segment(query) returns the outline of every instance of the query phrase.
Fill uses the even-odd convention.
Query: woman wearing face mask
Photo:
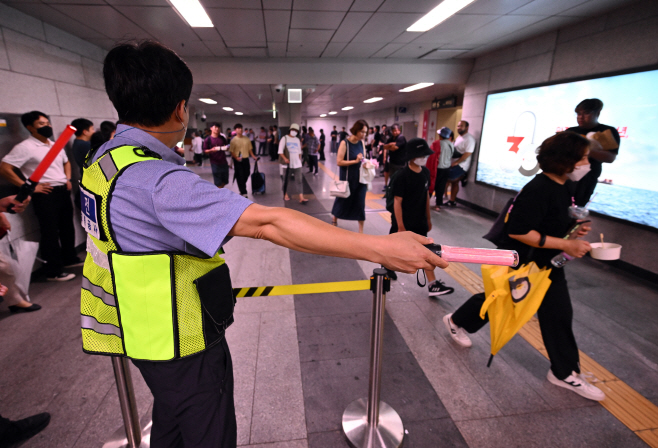
[[[340,142],[337,155],[337,164],[340,168],[340,180],[346,180],[349,182],[350,196],[346,198],[336,198],[332,210],[333,219],[332,224],[337,227],[337,219],[353,220],[357,220],[359,227],[359,233],[363,233],[365,218],[365,198],[367,189],[367,185],[359,182],[361,162],[365,154],[365,146],[363,142],[369,126],[365,120],[358,120],[350,129],[351,135],[344,140]]]
[[[550,260],[563,251],[576,258],[584,256],[591,248],[588,242],[580,239],[566,240],[562,238],[575,221],[569,215],[568,211],[573,202],[576,182],[589,171],[588,153],[589,143],[586,138],[571,132],[561,132],[545,140],[540,146],[537,157],[542,172],[527,184],[515,199],[504,230],[506,236],[501,248],[517,250],[522,265],[533,261],[541,268],[552,268]],[[606,397],[601,390],[590,384],[580,373],[578,349],[572,329],[573,311],[563,269],[553,268],[550,275],[551,284],[537,313],[543,339],[551,365],[547,378],[552,384],[571,390],[588,399],[600,401]],[[446,315],[443,320],[454,341],[465,348],[472,345],[467,333],[475,333],[488,322],[479,317],[480,309],[485,299],[482,293],[472,297],[453,314]],[[591,228],[584,224],[577,236],[584,236]]]

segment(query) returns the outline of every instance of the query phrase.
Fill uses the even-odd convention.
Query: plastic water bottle
[[[569,209],[569,217],[579,220],[583,220],[589,216],[589,210],[585,207],[573,205]],[[551,259],[551,263],[554,267],[558,268],[562,268],[570,261],[575,258],[563,252],[556,256]],[[572,231],[564,239],[573,239],[577,237],[576,233]]]

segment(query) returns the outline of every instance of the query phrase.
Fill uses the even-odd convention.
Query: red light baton
[[[14,200],[21,203],[33,194],[36,187],[42,177],[71,137],[76,132],[76,128],[68,124],[65,129],[32,174],[21,187]],[[7,211],[14,214],[13,207],[10,206]]]

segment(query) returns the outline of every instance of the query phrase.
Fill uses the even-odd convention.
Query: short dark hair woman
[[[541,268],[552,268],[550,260],[563,251],[572,256],[579,258],[585,255],[591,248],[588,242],[580,239],[568,240],[562,239],[574,221],[569,215],[569,208],[573,205],[574,181],[587,169],[589,141],[585,138],[573,132],[561,132],[545,140],[539,148],[537,159],[543,171],[528,183],[517,196],[505,227],[505,240],[501,248],[518,250],[521,263],[526,264],[533,261]],[[573,311],[563,269],[553,268],[550,275],[551,284],[537,312],[543,339],[551,365],[547,378],[552,384],[569,389],[588,399],[599,401],[605,399],[605,394],[586,380],[580,373],[578,349],[572,329]],[[454,313],[444,316],[443,320],[454,341],[465,348],[472,345],[467,333],[475,333],[487,323],[488,315],[484,320],[479,317],[480,309],[485,299],[484,294],[475,294]],[[591,229],[584,224],[578,236],[583,236]]]
[[[350,130],[351,135],[344,140],[340,142],[337,155],[337,164],[340,168],[340,179],[348,181],[350,189],[350,196],[346,198],[336,198],[332,210],[333,219],[332,224],[336,226],[338,219],[353,220],[357,220],[359,225],[359,233],[363,233],[365,218],[365,199],[367,188],[367,184],[359,183],[361,162],[365,154],[365,146],[363,142],[369,126],[365,120],[357,120]]]

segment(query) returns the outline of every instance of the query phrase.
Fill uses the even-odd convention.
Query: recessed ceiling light
[[[223,107],[223,110],[228,111],[233,111],[234,109],[230,107]]]
[[[333,115],[337,114],[337,111],[331,111],[330,110],[329,115]]]
[[[413,85],[399,90],[399,92],[410,92],[428,87],[434,85],[434,83],[420,83]]]
[[[216,101],[209,98],[199,98],[199,102],[200,101],[207,104],[217,104],[217,102]]]
[[[327,114],[321,114],[321,115],[319,116],[323,118],[327,116]]]
[[[288,94],[288,103],[301,103],[302,101],[302,89],[289,89],[287,90]]]
[[[347,107],[343,107],[341,110],[345,111],[350,110],[354,108],[353,106],[345,106]]]
[[[430,30],[476,0],[444,0],[437,6],[407,29],[408,32],[424,32]]]
[[[243,113],[241,112],[235,112],[236,115],[243,115]]]
[[[375,97],[362,101],[365,103],[372,103],[380,101],[384,99],[383,97]]]
[[[214,27],[213,23],[204,9],[198,0],[169,0],[172,5],[182,18],[192,27]]]

